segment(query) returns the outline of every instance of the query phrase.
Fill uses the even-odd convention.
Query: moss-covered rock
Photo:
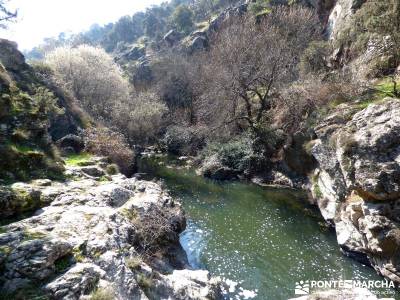
[[[63,169],[62,163],[55,150],[48,130],[51,123],[51,119],[60,114],[64,114],[64,109],[58,105],[59,100],[56,96],[37,75],[33,69],[25,63],[24,57],[17,49],[15,44],[0,38],[0,167],[0,180],[7,182],[18,180],[26,181],[33,178],[48,177],[57,177],[61,176]]]

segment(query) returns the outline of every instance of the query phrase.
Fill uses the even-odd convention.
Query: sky
[[[58,36],[59,33],[66,32],[77,33],[86,30],[93,24],[97,23],[101,25],[115,21],[120,17],[126,15],[132,15],[136,12],[155,4],[159,4],[166,0],[9,0],[8,7],[13,9],[18,7],[18,18],[16,24],[9,24],[7,31],[0,28],[0,37],[12,40],[18,43],[20,50],[28,50],[41,43],[43,38]]]

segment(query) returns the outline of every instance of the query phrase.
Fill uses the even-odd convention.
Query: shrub
[[[110,287],[106,288],[98,288],[93,291],[90,296],[90,299],[93,300],[114,300],[115,298],[115,294],[114,290]]]
[[[137,278],[137,282],[138,284],[141,288],[146,290],[151,288],[152,287],[154,283],[153,282],[153,278],[151,276],[147,276],[143,274],[138,274]]]
[[[184,32],[188,32],[192,29],[193,25],[193,13],[190,8],[184,5],[179,5],[175,10],[172,16],[172,18],[173,22],[178,29],[179,30]]]
[[[249,135],[243,135],[245,136],[240,136],[227,143],[212,143],[208,145],[202,152],[200,156],[206,161],[210,164],[222,164],[222,166],[227,167],[234,170],[238,172],[243,172],[250,169],[252,160],[255,155],[253,148],[253,143]]]
[[[326,72],[328,70],[327,63],[327,57],[330,55],[331,51],[329,42],[325,41],[316,41],[310,43],[308,47],[304,52],[300,60],[300,69],[301,73],[305,75],[309,73],[316,73],[314,74]]]
[[[134,165],[134,153],[131,149],[124,136],[119,133],[103,127],[99,128],[95,128],[87,129],[84,133],[85,147],[85,151],[101,156],[105,156],[109,158],[113,163],[117,164],[122,173],[129,175],[132,173]]]
[[[205,136],[203,128],[188,127],[174,126],[169,126],[167,130],[163,139],[163,142],[167,148],[169,152],[180,155],[185,154],[193,154],[204,146],[205,142]]]
[[[156,94],[151,92],[142,92],[134,97],[133,100],[128,107],[124,106],[120,106],[114,112],[115,116],[113,116],[114,119],[122,121],[119,125],[120,128],[126,128],[126,134],[132,142],[139,144],[147,144],[155,140],[163,124],[163,115],[167,112],[167,108],[164,104],[160,102]]]
[[[173,239],[175,240],[179,239],[178,234],[174,230],[173,226],[170,222],[172,211],[165,209],[162,210],[156,206],[153,205],[146,213],[145,215],[135,214],[132,217],[131,221],[135,226],[138,236],[139,245],[144,254],[148,256],[154,255],[161,247],[160,246],[167,243]]]
[[[129,269],[134,270],[139,269],[141,264],[143,263],[143,259],[139,256],[132,256],[134,257],[127,258],[125,261],[125,262]]]
[[[115,175],[119,173],[119,169],[118,165],[114,164],[111,164],[106,166],[106,173],[109,175]]]
[[[97,117],[100,117],[109,120],[111,112],[114,106],[121,103],[127,103],[129,99],[129,94],[130,90],[128,81],[123,77],[122,72],[111,56],[102,49],[84,45],[75,48],[63,47],[58,48],[46,55],[45,62],[53,69],[55,78],[79,101],[88,112]]]

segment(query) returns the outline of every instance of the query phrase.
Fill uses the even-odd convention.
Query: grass
[[[65,158],[65,163],[70,166],[78,166],[87,162],[92,158],[92,155],[88,153],[82,153],[78,154],[72,154]]]
[[[394,97],[393,90],[394,85],[390,78],[385,78],[381,80],[378,83],[373,86],[371,96],[364,100],[358,103],[357,104],[357,108],[361,109],[365,109],[366,108],[370,105],[372,104],[376,104],[381,102],[387,97]],[[400,91],[400,80],[397,81],[398,88]]]
[[[153,280],[151,276],[147,276],[143,274],[138,274],[137,277],[137,282],[138,284],[141,288],[146,290],[151,288],[154,285]]]
[[[16,144],[14,143],[10,143],[9,146],[13,151],[25,154],[32,153],[42,153],[42,152],[38,150],[28,146]]]
[[[114,300],[115,298],[115,294],[113,289],[111,288],[97,288],[91,293],[90,298],[92,300]]]
[[[143,261],[141,257],[139,256],[135,256],[126,259],[125,262],[129,269],[133,270],[131,271],[139,269]]]

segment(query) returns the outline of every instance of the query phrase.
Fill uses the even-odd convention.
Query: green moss
[[[90,161],[92,157],[92,155],[88,153],[81,153],[79,154],[73,154],[65,158],[65,163],[70,166],[78,166],[86,163]]]
[[[9,255],[12,250],[9,246],[1,246],[0,249],[0,253],[5,255]]]
[[[84,245],[79,246],[81,247],[75,247],[73,250],[73,256],[76,262],[83,262],[85,260],[84,249],[86,246]]]
[[[106,173],[109,175],[115,175],[119,173],[120,172],[119,169],[118,165],[114,164],[110,164],[108,165],[107,165],[106,169]]]
[[[138,213],[135,209],[131,208],[133,209],[122,208],[120,211],[122,215],[129,219],[131,221],[135,221],[139,217]]]
[[[321,191],[318,183],[317,182],[314,186],[314,191],[317,198],[322,198],[323,196],[323,195]]]
[[[112,181],[106,176],[101,176],[99,179],[100,182],[107,182]]]
[[[321,191],[320,187],[318,183],[319,175],[316,174],[311,177],[312,187],[312,189],[314,193],[317,198],[322,198],[323,196],[322,192]]]
[[[47,235],[41,232],[37,232],[26,230],[24,233],[23,240],[22,240],[23,242],[26,241],[41,239],[43,239],[47,237]]]

